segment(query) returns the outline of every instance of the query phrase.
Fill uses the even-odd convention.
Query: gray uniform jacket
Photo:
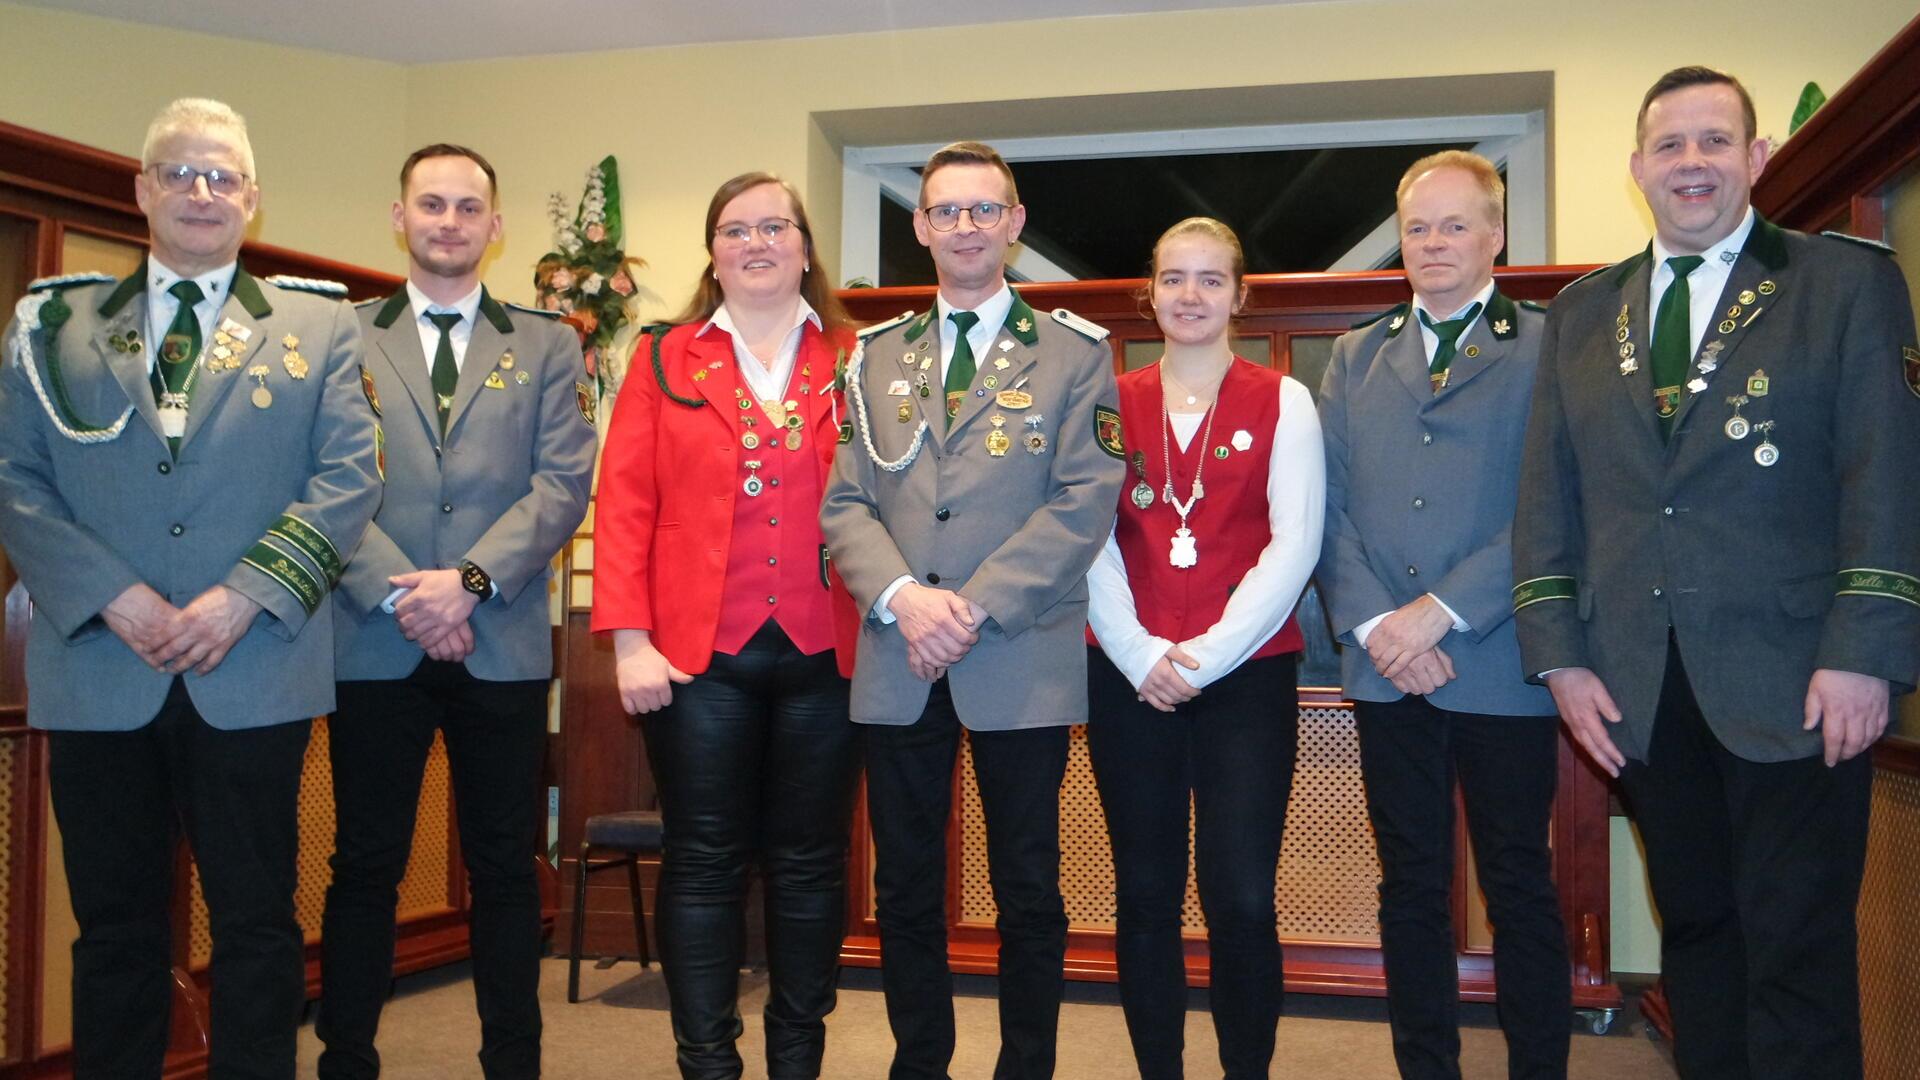
[[[388,299],[360,304],[357,314],[365,331],[369,395],[383,414],[386,444],[386,494],[378,513],[349,562],[334,600],[338,612],[337,677],[342,680],[392,680],[411,674],[425,655],[380,605],[392,590],[388,577],[418,569],[452,569],[469,559],[492,577],[498,594],[477,604],[470,618],[476,647],[464,664],[476,678],[492,681],[544,679],[553,671],[548,582],[551,561],[583,521],[597,441],[591,417],[593,401],[577,337],[569,327],[524,309],[509,310],[484,292],[458,379],[444,444],[439,435],[437,406],[413,311],[404,288]]]
[[[1548,313],[1530,418],[1515,537],[1515,602],[1524,665],[1531,675],[1570,665],[1594,669],[1625,716],[1611,736],[1627,757],[1645,760],[1672,630],[1705,720],[1726,749],[1749,761],[1781,761],[1820,754],[1822,733],[1803,731],[1805,697],[1813,671],[1827,667],[1886,678],[1898,693],[1912,689],[1920,663],[1920,488],[1910,475],[1920,459],[1920,360],[1908,292],[1893,260],[1861,244],[1782,230],[1760,219],[1735,263],[1697,357],[1716,360],[1701,390],[1684,396],[1670,442],[1662,444],[1653,399],[1648,352],[1650,250],[1568,286]],[[1773,424],[1735,439],[1726,427],[1743,395],[1739,413],[1749,425]]]
[[[961,722],[970,729],[990,731],[1083,723],[1086,713],[1086,572],[1111,531],[1123,471],[1112,354],[1102,330],[1063,311],[1040,318],[1018,297],[993,344],[979,355],[977,374],[950,430],[944,430],[938,336],[931,312],[879,326],[865,335],[848,371],[851,425],[837,454],[820,519],[835,564],[864,615],[852,689],[851,716],[857,722],[910,725],[924,710],[930,687],[910,674],[901,630],[871,616],[876,598],[901,575],[959,592],[988,612],[978,644],[946,674]],[[924,422],[918,455],[895,472],[875,463],[906,458]],[[928,397],[916,391],[923,373],[932,385]]]
[[[1555,713],[1550,694],[1525,680],[1511,614],[1512,553],[1511,538],[1526,412],[1531,395],[1544,316],[1536,309],[1519,305],[1495,290],[1482,317],[1461,336],[1442,392],[1431,389],[1428,358],[1410,305],[1403,305],[1337,339],[1318,399],[1328,470],[1325,539],[1317,575],[1342,651],[1343,684],[1348,698],[1392,702],[1403,697],[1378,671],[1352,634],[1357,625],[1432,592],[1469,624],[1469,631],[1449,631],[1441,643],[1458,676],[1426,698],[1440,708],[1467,713],[1539,716]]]
[[[232,587],[265,609],[213,673],[183,677],[199,714],[215,728],[239,729],[296,721],[331,711],[333,625],[326,597],[379,502],[375,419],[360,390],[361,338],[351,309],[344,303],[258,281],[240,267],[193,378],[187,423],[176,461],[162,435],[149,378],[144,265],[124,281],[29,293],[6,332],[5,367],[0,373],[0,538],[35,602],[28,647],[29,722],[45,729],[132,730],[155,717],[174,677],[151,669],[105,625],[100,613],[121,592],[142,581],[178,607],[218,583]]]

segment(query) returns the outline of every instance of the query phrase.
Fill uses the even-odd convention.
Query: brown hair
[[[404,162],[399,174],[401,193],[404,198],[411,175],[416,165],[422,160],[439,157],[459,157],[468,159],[478,165],[487,177],[491,202],[497,204],[498,187],[495,169],[487,159],[478,152],[468,147],[449,143],[435,143],[423,147],[410,154]]]
[[[1242,244],[1232,228],[1219,220],[1203,216],[1193,216],[1182,220],[1165,230],[1155,242],[1149,262],[1147,281],[1135,292],[1136,310],[1151,320],[1152,316],[1150,310],[1154,283],[1157,279],[1161,247],[1180,236],[1199,235],[1218,241],[1229,249],[1231,256],[1231,273],[1236,294],[1235,307],[1236,314],[1242,298],[1238,294],[1245,284],[1246,263]]]
[[[974,141],[958,141],[947,145],[934,152],[929,158],[921,173],[919,200],[924,203],[927,182],[939,169],[954,165],[986,165],[994,168],[1004,177],[1007,187],[1009,205],[1017,205],[1019,201],[1016,184],[1011,168],[997,151],[985,143]]]
[[[852,326],[852,321],[837,296],[831,283],[831,275],[814,246],[811,229],[803,203],[794,185],[774,174],[756,171],[738,175],[722,183],[712,196],[705,218],[704,245],[710,256],[688,304],[671,321],[676,324],[702,323],[713,315],[725,301],[724,291],[716,277],[711,254],[720,214],[733,199],[753,188],[770,184],[779,186],[787,196],[795,223],[805,242],[808,267],[803,272],[799,292],[820,318],[823,328],[829,332]]]
[[[1492,162],[1479,154],[1460,150],[1447,150],[1423,157],[1412,164],[1403,175],[1396,190],[1396,210],[1415,181],[1427,173],[1442,168],[1457,168],[1472,176],[1486,195],[1492,222],[1498,225],[1505,222],[1505,186]]]
[[[1635,143],[1637,149],[1644,143],[1646,116],[1652,104],[1659,98],[1669,93],[1692,86],[1725,85],[1734,89],[1741,103],[1743,119],[1746,126],[1745,140],[1749,145],[1757,136],[1757,124],[1755,108],[1750,93],[1737,78],[1728,73],[1704,66],[1694,65],[1674,69],[1661,76],[1647,91],[1640,106],[1636,121]]]

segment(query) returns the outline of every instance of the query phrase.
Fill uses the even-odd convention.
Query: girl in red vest
[[[1194,867],[1209,934],[1211,1008],[1226,1080],[1267,1078],[1282,1001],[1281,956],[1276,934],[1275,879],[1295,759],[1296,659],[1304,644],[1292,613],[1319,555],[1324,495],[1323,449],[1314,403],[1301,383],[1232,354],[1229,323],[1246,298],[1243,251],[1232,229],[1211,218],[1188,218],[1169,229],[1155,245],[1149,295],[1166,347],[1160,362],[1119,377],[1122,440],[1130,469],[1113,536],[1090,572],[1089,745],[1109,829],[1117,877],[1117,955],[1122,1006],[1143,1080],[1181,1077],[1186,989],[1180,919],[1188,868],[1188,807],[1192,794]]]
[[[770,990],[764,1016],[769,1076],[818,1077],[844,927],[846,850],[860,743],[847,706],[857,620],[851,599],[829,569],[817,514],[845,411],[836,388],[837,365],[854,343],[848,321],[813,245],[805,211],[793,186],[767,173],[749,173],[729,180],[713,195],[705,221],[710,264],[685,312],[639,338],[608,432],[598,496],[593,630],[613,633],[622,706],[640,716],[665,826],[656,926],[683,1078],[739,1078],[737,980],[743,960],[742,907],[749,862],[764,866]]]

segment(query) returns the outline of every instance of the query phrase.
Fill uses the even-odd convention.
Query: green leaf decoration
[[[1817,83],[1809,81],[1802,90],[1797,104],[1792,115],[1789,128],[1789,137],[1804,125],[1809,118],[1826,102],[1827,97]]]
[[[620,249],[623,239],[621,197],[615,156],[609,155],[600,162],[598,167],[604,181],[605,211],[605,226],[610,247]]]

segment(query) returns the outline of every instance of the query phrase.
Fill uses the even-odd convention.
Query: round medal
[[[1751,433],[1751,424],[1747,419],[1739,415],[1735,415],[1725,422],[1724,429],[1726,434],[1730,439],[1738,441],[1743,439]]]
[[[251,394],[251,402],[256,408],[264,410],[271,406],[273,399],[271,391],[264,386],[258,386]]]
[[[799,430],[789,430],[784,441],[785,448],[790,451],[796,451],[800,449],[802,445],[802,436]]]
[[[743,492],[750,497],[758,497],[764,488],[764,482],[755,474],[750,474],[748,478],[743,482],[742,487]]]
[[[753,432],[749,431],[742,434],[741,443],[744,448],[748,450],[756,450],[760,445],[760,438]]]
[[[1753,456],[1757,464],[1763,467],[1771,467],[1779,460],[1779,450],[1769,442],[1764,442],[1755,448]]]
[[[1131,494],[1131,501],[1137,508],[1144,511],[1152,505],[1154,498],[1152,488],[1142,479],[1133,488]]]

